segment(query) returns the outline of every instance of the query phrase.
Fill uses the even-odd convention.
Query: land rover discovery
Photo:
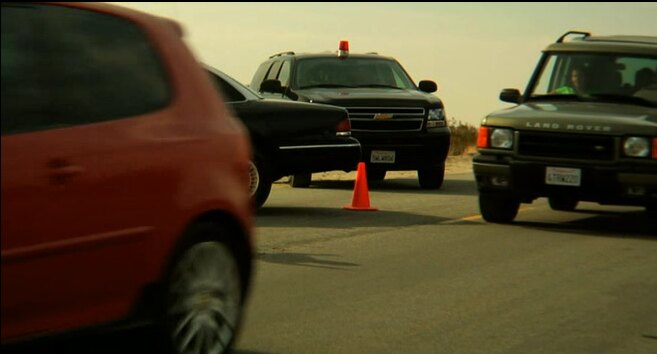
[[[489,114],[481,123],[478,140],[478,155],[474,157],[473,168],[478,187],[480,209],[484,219],[491,222],[511,222],[517,214],[520,203],[529,203],[540,197],[547,197],[552,210],[573,211],[580,200],[604,204],[642,206],[654,212],[657,202],[657,37],[637,36],[618,36],[596,37],[584,32],[570,31],[546,48],[523,95],[517,89],[506,89],[501,92],[500,100],[518,105]]]

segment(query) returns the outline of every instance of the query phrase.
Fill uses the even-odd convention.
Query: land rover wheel
[[[312,174],[310,173],[300,173],[302,174],[297,174],[289,176],[289,185],[294,188],[306,188],[310,186],[312,179]]]
[[[250,163],[249,170],[249,189],[251,198],[256,209],[259,209],[265,202],[270,194],[272,183],[263,158],[257,155]]]
[[[174,265],[167,285],[166,326],[173,348],[172,352],[177,354],[198,353],[209,353],[218,354],[227,352],[235,340],[243,305],[241,280],[238,261],[234,251],[225,243],[214,241],[197,242],[187,248],[177,259]]]
[[[548,198],[549,204],[551,209],[559,211],[574,211],[579,201],[575,198],[564,196],[553,196]]]
[[[443,183],[444,179],[445,170],[445,166],[446,165],[442,164],[437,166],[429,167],[422,168],[417,171],[419,184],[424,189],[440,189]]]
[[[519,199],[510,196],[499,194],[479,194],[479,203],[480,211],[484,220],[495,223],[508,223],[513,221],[517,214],[520,204]]]

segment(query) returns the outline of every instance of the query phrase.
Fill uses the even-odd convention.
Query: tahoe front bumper
[[[444,163],[447,157],[450,145],[450,132],[448,128],[440,128],[427,131],[409,132],[352,132],[353,136],[360,141],[362,148],[362,160],[368,164],[386,170],[416,170],[422,168],[436,167]],[[372,151],[385,152],[394,152],[394,162],[373,162],[373,158]]]

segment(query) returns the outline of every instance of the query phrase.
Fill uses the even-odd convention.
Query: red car
[[[84,328],[156,319],[168,331],[177,353],[200,346],[202,352],[224,352],[235,339],[251,275],[253,219],[247,179],[251,149],[245,127],[228,112],[205,72],[181,40],[182,28],[172,21],[106,4],[54,4],[2,3],[1,206],[1,312],[3,345]]]

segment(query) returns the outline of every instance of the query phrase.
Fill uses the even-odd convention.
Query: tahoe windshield
[[[548,55],[538,76],[529,90],[528,97],[533,98],[554,99],[570,99],[629,103],[653,106],[657,105],[657,57],[653,57],[609,54],[573,53],[554,53]]]
[[[403,69],[396,61],[383,59],[369,58],[352,58],[342,59],[336,58],[316,58],[299,60],[296,69],[295,81],[292,86],[298,89],[313,88],[358,87],[373,87],[401,89],[418,89]]]

